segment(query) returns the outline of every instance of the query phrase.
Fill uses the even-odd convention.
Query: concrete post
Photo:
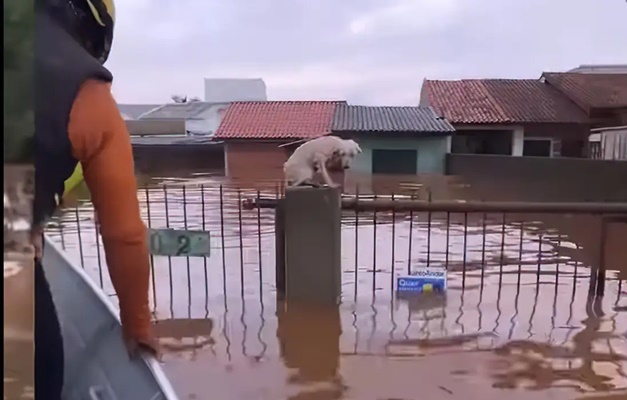
[[[339,189],[327,188],[287,187],[283,206],[285,229],[285,261],[286,275],[285,279],[286,299],[322,304],[338,304],[341,293],[341,198]]]

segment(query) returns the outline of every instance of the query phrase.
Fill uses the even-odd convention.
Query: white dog
[[[296,149],[284,165],[284,172],[289,186],[297,186],[301,185],[320,186],[312,180],[316,172],[320,172],[326,184],[330,187],[337,187],[338,185],[333,182],[328,173],[327,167],[341,165],[342,169],[346,169],[350,168],[352,161],[356,155],[362,152],[360,146],[353,140],[345,140],[335,136],[324,136],[304,143]]]

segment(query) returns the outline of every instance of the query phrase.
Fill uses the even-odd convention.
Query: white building
[[[144,121],[185,121],[185,130],[188,135],[193,135],[212,136],[216,131],[229,104],[224,102],[217,103],[205,102],[195,102],[175,103],[166,104],[154,109],[147,113],[141,115],[140,119]]]
[[[589,138],[592,158],[610,160],[627,160],[627,126],[618,126],[614,127],[609,127],[594,129],[591,130],[592,133]]]
[[[262,78],[248,79],[222,79],[204,78],[205,102],[212,103],[226,103],[240,101],[267,101],[266,85]]]
[[[609,64],[601,65],[603,64],[593,65],[585,65],[585,64],[566,72],[586,73],[593,74],[591,73],[608,74],[620,74],[627,73],[627,64]]]

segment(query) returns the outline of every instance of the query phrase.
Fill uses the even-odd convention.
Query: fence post
[[[327,188],[294,187],[286,189],[283,206],[285,233],[285,259],[286,277],[285,296],[287,300],[296,300],[321,304],[337,304],[341,294],[341,198],[339,189]]]
[[[285,278],[286,274],[285,265],[285,225],[284,200],[280,199],[278,202],[275,211],[275,246],[276,262],[275,279],[278,299],[283,299],[286,291],[285,284]]]

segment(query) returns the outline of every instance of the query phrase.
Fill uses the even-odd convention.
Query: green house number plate
[[[167,229],[148,229],[148,238],[149,250],[152,255],[165,256],[196,257],[210,257],[210,233],[206,231],[195,231]]]

